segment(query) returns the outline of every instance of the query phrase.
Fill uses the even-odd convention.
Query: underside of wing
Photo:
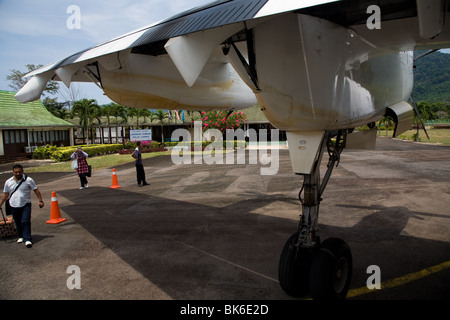
[[[84,50],[28,74],[31,79],[15,96],[21,103],[38,99],[49,80],[61,81],[68,87],[72,81],[95,82],[114,102],[131,107],[168,109],[175,108],[193,109],[243,109],[259,103],[269,120],[280,129],[317,129],[357,125],[383,113],[386,108],[407,99],[412,82],[412,66],[410,55],[402,53],[418,48],[446,47],[450,42],[450,24],[444,22],[449,14],[449,4],[443,0],[378,0],[373,18],[381,24],[380,28],[370,28],[372,2],[363,0],[330,1],[318,0],[222,0],[181,13],[173,17]]]
[[[31,72],[25,77],[33,77],[17,94],[16,98],[22,102],[32,101],[39,98],[49,80],[62,81],[68,88],[71,82],[93,82],[100,86],[111,99],[119,103],[133,107],[169,108],[179,106],[190,108],[244,108],[255,104],[256,100],[252,91],[242,80],[217,47],[229,38],[234,37],[238,40],[245,40],[245,31],[252,20],[291,10],[296,10],[330,1],[319,0],[313,1],[233,0],[220,0],[182,13],[170,18],[76,53],[66,58]]]

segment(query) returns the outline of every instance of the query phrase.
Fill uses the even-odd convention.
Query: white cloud
[[[155,23],[159,21],[170,17],[178,13],[189,9],[194,5],[208,3],[208,0],[195,0],[187,1],[173,0],[169,1],[165,0],[152,0],[150,1],[130,1],[123,3],[111,3],[107,2],[100,7],[92,8],[86,8],[80,7],[82,11],[82,29],[86,32],[89,37],[97,42],[103,42],[129,32]]]
[[[119,1],[63,0],[56,1],[44,0],[35,1],[30,0],[5,0],[0,3],[0,32],[32,37],[39,36],[65,36],[69,38],[73,36],[77,37],[82,34],[92,41],[102,42],[128,32],[154,23],[197,5],[210,2],[206,0],[178,1],[180,0]],[[81,32],[71,32],[65,25],[72,13],[67,13],[67,9],[71,4],[79,7],[81,11]]]
[[[85,0],[78,1],[68,0],[41,0],[37,1],[29,0],[4,0],[0,5],[0,30],[7,33],[31,36],[49,36],[63,34],[66,28],[66,21],[70,15],[66,12],[68,7],[75,2],[84,3],[90,3]]]

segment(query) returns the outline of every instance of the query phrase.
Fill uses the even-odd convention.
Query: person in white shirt
[[[44,205],[42,196],[33,179],[24,175],[24,171],[21,165],[18,164],[13,166],[13,172],[14,176],[7,180],[4,185],[3,194],[0,200],[0,207],[10,197],[9,202],[14,221],[15,221],[19,238],[16,242],[21,243],[25,242],[27,248],[32,248],[31,225],[31,190],[34,191],[39,201],[39,207],[43,209]]]

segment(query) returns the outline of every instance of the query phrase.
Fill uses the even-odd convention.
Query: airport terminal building
[[[87,133],[82,130],[78,118],[63,120],[53,115],[46,109],[41,100],[37,100],[23,104],[16,100],[14,91],[0,91],[0,163],[22,159],[31,158],[35,148],[45,145],[63,146],[87,143]],[[194,118],[187,114],[183,119],[169,118],[164,119],[162,124],[160,120],[152,121],[147,117],[136,118],[130,117],[119,122],[116,120],[108,121],[102,117],[101,121],[91,124],[92,133],[90,142],[103,144],[112,143],[123,143],[130,140],[130,129],[151,129],[154,141],[170,140],[173,131],[180,128],[192,129]],[[258,106],[242,110],[247,115],[247,120],[242,129],[246,132],[253,130],[258,133],[260,129],[267,129],[269,133],[272,127]],[[286,140],[284,132],[280,132],[280,141]]]
[[[22,104],[14,98],[15,92],[5,91],[0,91],[0,162],[8,162],[9,160],[31,158],[33,152],[36,147],[48,144],[52,145],[63,146],[71,145],[73,142],[73,124],[64,120],[54,116],[48,111],[40,100]]]

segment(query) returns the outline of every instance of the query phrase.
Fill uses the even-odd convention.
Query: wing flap
[[[166,43],[165,48],[174,63],[188,86],[190,87],[194,84],[214,49],[218,45],[245,26],[239,23],[198,33],[172,38]]]
[[[61,67],[55,70],[56,75],[57,75],[66,86],[68,89],[70,86],[70,84],[72,80],[72,76],[79,70],[83,67],[81,63],[79,63],[75,64],[69,65],[65,67]]]

